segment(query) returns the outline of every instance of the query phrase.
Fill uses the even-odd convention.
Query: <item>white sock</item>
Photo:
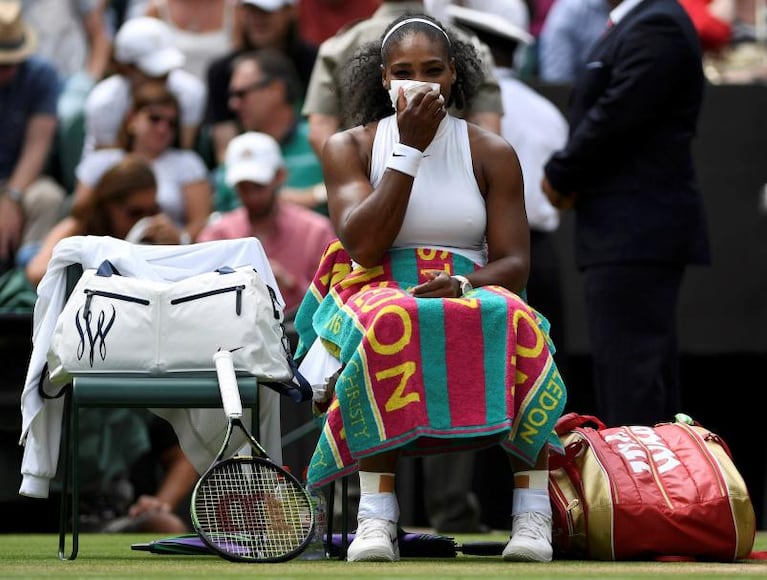
[[[360,483],[360,499],[358,513],[358,520],[369,518],[384,519],[394,522],[398,522],[400,513],[396,495],[391,491],[381,491],[381,489],[393,489],[394,473],[376,473],[359,471]]]
[[[535,512],[541,513],[550,516],[552,515],[550,500],[548,490],[518,488],[513,491],[512,512],[512,517],[522,513]]]
[[[365,493],[361,493],[358,512],[358,521],[368,518],[383,519],[396,523],[398,522],[400,513],[398,503],[395,494],[391,493],[379,493],[375,494]]]

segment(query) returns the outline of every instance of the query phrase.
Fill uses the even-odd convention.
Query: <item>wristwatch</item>
[[[460,290],[461,292],[460,296],[464,296],[474,288],[471,283],[465,276],[459,275],[453,275],[452,278],[455,278],[459,283]]]

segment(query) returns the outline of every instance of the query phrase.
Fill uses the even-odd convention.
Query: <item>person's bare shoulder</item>
[[[363,167],[369,167],[376,124],[370,124],[363,126],[359,126],[335,133],[329,137],[323,149],[323,159],[330,158],[337,160],[339,155],[342,156],[348,160],[350,155],[354,154],[359,160]]]
[[[475,151],[475,147],[481,148],[484,152],[484,148],[497,149],[500,151],[505,150],[509,150],[513,151],[511,144],[498,134],[476,124],[467,122],[470,145],[472,152]]]
[[[521,176],[521,170],[516,152],[511,144],[498,134],[468,122],[468,134],[473,168],[481,191],[486,194],[488,184],[495,176],[496,182],[509,179],[513,176]]]
[[[514,163],[518,163],[516,152],[512,145],[500,135],[474,124],[468,123],[468,130],[469,142],[473,160],[476,168],[478,162],[495,160],[505,163],[512,159]]]

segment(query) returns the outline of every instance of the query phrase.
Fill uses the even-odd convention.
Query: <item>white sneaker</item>
[[[548,562],[552,561],[553,551],[551,543],[552,531],[552,517],[538,512],[524,512],[513,517],[511,538],[504,550],[502,556],[504,561],[539,562]]]
[[[375,518],[367,518],[359,521],[355,537],[348,548],[347,561],[386,561],[391,562],[400,560],[397,531],[397,524],[388,520]]]

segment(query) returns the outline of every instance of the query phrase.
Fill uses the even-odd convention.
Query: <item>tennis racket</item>
[[[194,528],[206,545],[219,555],[229,560],[249,562],[278,562],[291,559],[303,551],[311,539],[315,525],[311,499],[302,484],[291,474],[274,463],[242,422],[242,405],[230,351],[219,351],[213,356],[223,404],[228,421],[224,442],[213,463],[201,477],[193,491],[191,502],[191,515]],[[253,456],[240,455],[224,458],[235,427],[241,429],[252,449]]]

